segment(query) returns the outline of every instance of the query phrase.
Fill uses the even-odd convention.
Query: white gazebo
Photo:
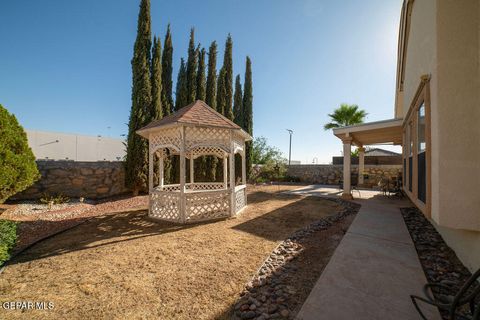
[[[242,210],[247,205],[246,179],[245,142],[251,140],[251,136],[234,123],[208,106],[205,102],[199,100],[183,108],[171,115],[155,121],[137,131],[139,135],[149,140],[149,217],[180,223],[189,223],[223,218],[233,216]],[[223,159],[223,182],[200,182],[194,181],[194,159],[208,155],[215,156]],[[179,184],[172,184],[164,185],[164,159],[169,155],[179,155],[179,161],[180,171]],[[235,154],[240,154],[242,159],[242,170],[241,183],[236,186],[235,175]],[[154,187],[154,154],[158,157],[159,184]],[[187,183],[186,171],[187,159],[189,163],[190,172],[189,182]]]

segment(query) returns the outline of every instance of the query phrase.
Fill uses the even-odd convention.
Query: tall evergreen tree
[[[206,50],[203,48],[199,51],[198,58],[197,82],[196,96],[196,100],[200,100],[205,101],[206,99],[206,81],[205,66],[205,62]]]
[[[205,102],[211,107],[215,110],[217,110],[216,105],[216,84],[217,80],[216,69],[216,64],[217,46],[214,40],[209,47],[208,60],[208,70],[206,88],[206,95]]]
[[[174,108],[172,92],[173,85],[172,76],[173,54],[173,49],[171,33],[169,24],[167,28],[167,31],[165,36],[164,45],[162,56],[162,100],[163,112],[164,116],[168,115],[174,111]]]
[[[196,83],[197,77],[196,79],[197,65],[197,51],[195,47],[194,32],[194,28],[192,28],[190,34],[190,38],[188,50],[188,54],[186,71],[187,91],[187,104],[194,102],[196,97],[196,91],[197,87]]]
[[[132,104],[129,121],[129,130],[127,140],[127,152],[125,162],[126,174],[125,178],[126,186],[130,188],[135,196],[141,191],[146,191],[148,183],[148,143],[145,139],[136,134],[137,130],[146,124],[148,109],[151,105],[152,101],[152,91],[150,73],[151,31],[150,6],[150,0],[141,0],[137,28],[137,35],[134,47],[133,57],[131,61],[132,67]]]
[[[218,112],[224,115],[225,115],[226,98],[225,81],[225,69],[222,67],[220,71],[218,76],[217,87],[216,108]]]
[[[179,72],[177,78],[176,88],[175,111],[177,111],[184,107],[188,104],[188,95],[187,80],[187,76],[185,62],[183,58],[181,58],[181,62]]]
[[[244,81],[243,104],[243,129],[247,132],[253,137],[253,96],[252,79],[251,60],[247,55],[246,62],[246,68]],[[246,143],[246,162],[247,176],[250,176],[252,164],[252,141]]]
[[[234,122],[241,127],[243,126],[243,99],[242,88],[240,80],[240,75],[236,75],[235,86],[233,106]],[[235,157],[235,171],[236,179],[242,179],[242,164],[241,157],[237,154]]]
[[[206,89],[206,95],[205,102],[211,107],[215,110],[217,110],[217,104],[216,102],[217,96],[216,92],[217,88],[216,60],[217,52],[217,45],[214,40],[209,47],[208,60],[208,69]],[[214,156],[208,156],[206,166],[206,181],[216,181],[216,173],[218,162],[218,158]]]
[[[161,77],[162,75],[161,52],[161,41],[154,36],[152,52],[151,82],[152,86],[152,102],[150,120],[149,122],[153,120],[160,119],[163,117],[162,99],[162,81]]]
[[[233,104],[234,122],[240,126],[243,127],[244,123],[243,114],[243,96],[241,83],[240,79],[240,75],[236,75],[235,87],[234,100]]]
[[[225,96],[225,100],[224,111],[223,113],[228,119],[233,120],[232,101],[233,103],[233,59],[232,57],[233,43],[231,35],[229,34],[226,41],[224,56],[223,67],[225,71],[224,80]]]

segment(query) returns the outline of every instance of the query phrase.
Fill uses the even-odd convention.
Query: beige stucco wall
[[[449,228],[440,226],[434,223],[434,225],[439,232],[442,236],[446,243],[454,250],[458,257],[467,268],[472,272],[477,271],[480,267],[480,232],[471,231]]]
[[[410,30],[405,63],[405,73],[404,90],[402,99],[403,105],[402,109],[403,113],[402,117],[405,118],[409,110],[421,81],[421,75],[431,75],[430,85],[431,101],[431,106],[432,110],[436,108],[437,102],[438,83],[437,70],[437,46],[436,25],[437,21],[436,16],[437,0],[422,0],[420,1],[414,1],[412,11],[410,26]],[[431,180],[432,190],[432,197],[431,201],[432,209],[432,217],[438,221],[438,210],[439,206],[438,189],[439,182],[437,175],[432,174]],[[431,161],[432,173],[438,171],[438,140],[432,139],[431,151],[432,155]],[[432,114],[432,136],[436,135],[438,128],[433,124],[437,122],[436,115]]]
[[[438,90],[436,94],[437,100],[435,106],[432,110],[432,128],[438,129],[432,133],[433,149],[437,147],[438,161],[433,169],[433,176],[438,176],[438,206],[434,208],[439,212],[436,220],[440,225],[453,228],[472,230],[480,231],[480,125],[480,54],[479,47],[480,2],[476,0],[465,0],[460,3],[454,0],[438,0],[437,27]]]
[[[471,270],[480,267],[480,81],[480,0],[422,0],[415,1],[412,13],[410,34],[407,48],[405,78],[402,109],[404,118],[409,109],[423,74],[430,74],[431,122],[431,216],[435,225],[446,241],[456,252],[459,257]]]

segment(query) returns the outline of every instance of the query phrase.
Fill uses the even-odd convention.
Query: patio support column
[[[351,147],[352,137],[347,136],[342,138],[343,144],[343,189],[342,198],[347,199],[353,199],[351,192]]]
[[[358,183],[361,187],[364,183],[364,177],[363,175],[365,168],[364,158],[365,154],[365,149],[363,146],[358,148],[359,163],[358,174]]]
[[[224,156],[223,159],[223,171],[224,185],[224,189],[228,189],[228,169],[227,156]]]
[[[164,182],[164,157],[163,150],[159,155],[159,186],[160,190],[163,190]]]
[[[194,164],[193,153],[190,157],[190,162],[189,160],[190,166],[190,183],[193,184],[194,182]]]

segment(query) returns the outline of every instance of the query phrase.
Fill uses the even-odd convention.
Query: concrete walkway
[[[380,192],[360,190],[361,198],[354,200],[363,205],[310,294],[296,318],[305,320],[330,319],[396,319],[420,319],[409,298],[410,294],[422,295],[422,288],[426,280],[415,249],[398,207],[411,206],[408,201],[385,197]],[[313,185],[291,192],[297,194],[308,194],[318,196],[332,196],[338,192],[331,187]],[[438,309],[422,305],[429,319],[440,319]]]

